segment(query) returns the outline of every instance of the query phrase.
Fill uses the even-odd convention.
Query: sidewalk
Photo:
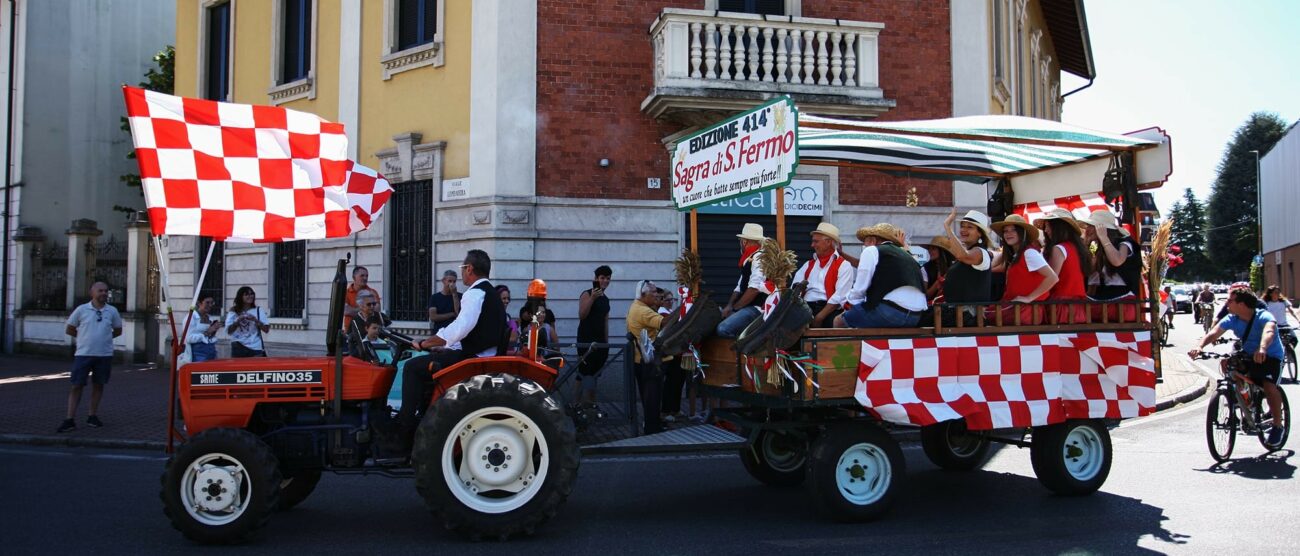
[[[86,427],[85,420],[91,389],[86,387],[77,418],[78,429],[61,435],[55,432],[66,411],[70,360],[46,359],[23,356],[0,356],[0,443],[81,446],[162,450],[166,439],[166,404],[168,384],[166,371],[151,365],[116,365],[100,408],[100,416],[106,426],[98,429]],[[1176,345],[1163,350],[1163,380],[1156,387],[1158,412],[1193,400],[1205,392],[1210,382],[1209,371],[1185,356],[1186,351],[1199,336],[1199,327],[1193,327],[1190,315],[1179,315],[1176,328],[1170,336]]]

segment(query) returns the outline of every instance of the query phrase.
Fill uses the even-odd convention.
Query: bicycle
[[[1270,453],[1282,449],[1289,437],[1291,418],[1288,402],[1284,391],[1278,389],[1282,399],[1283,431],[1281,443],[1276,446],[1269,445],[1266,441],[1267,432],[1273,423],[1271,409],[1261,387],[1239,372],[1243,367],[1244,360],[1251,355],[1241,351],[1239,342],[1233,354],[1227,354],[1201,351],[1200,359],[1226,359],[1223,378],[1219,379],[1207,410],[1206,425],[1207,442],[1211,456],[1219,463],[1228,461],[1234,448],[1237,431],[1256,436],[1263,447]]]
[[[1295,349],[1297,344],[1297,336],[1293,327],[1286,325],[1279,325],[1279,330],[1282,335],[1283,344],[1286,356],[1280,379],[1284,378],[1289,380],[1293,383],[1299,383],[1297,375],[1297,361]]]
[[[1198,302],[1196,305],[1196,310],[1205,333],[1208,333],[1215,324],[1214,317],[1214,304],[1211,302]]]

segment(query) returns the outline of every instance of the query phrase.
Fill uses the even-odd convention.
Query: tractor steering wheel
[[[385,329],[380,331],[380,337],[397,344],[400,347],[406,350],[419,350],[415,339],[400,333],[394,332]]]

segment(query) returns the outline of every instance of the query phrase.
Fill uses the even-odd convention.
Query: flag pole
[[[167,316],[172,335],[169,366],[169,395],[168,406],[167,439],[165,447],[165,453],[170,454],[174,452],[174,441],[177,435],[175,428],[175,413],[177,394],[177,380],[176,365],[179,354],[176,349],[178,343],[174,316],[168,292],[170,288],[167,261],[161,246],[160,236],[154,234],[153,242],[159,265],[162,284],[160,295],[162,304]]]

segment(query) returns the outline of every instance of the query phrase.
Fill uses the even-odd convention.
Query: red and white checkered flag
[[[375,171],[347,159],[348,141],[342,124],[328,122],[312,114],[282,108],[228,103],[179,97],[132,87],[124,87],[124,96],[152,230],[155,235],[185,235],[210,237],[222,240],[267,242],[344,237],[366,229],[377,217],[393,191],[387,181]]]

